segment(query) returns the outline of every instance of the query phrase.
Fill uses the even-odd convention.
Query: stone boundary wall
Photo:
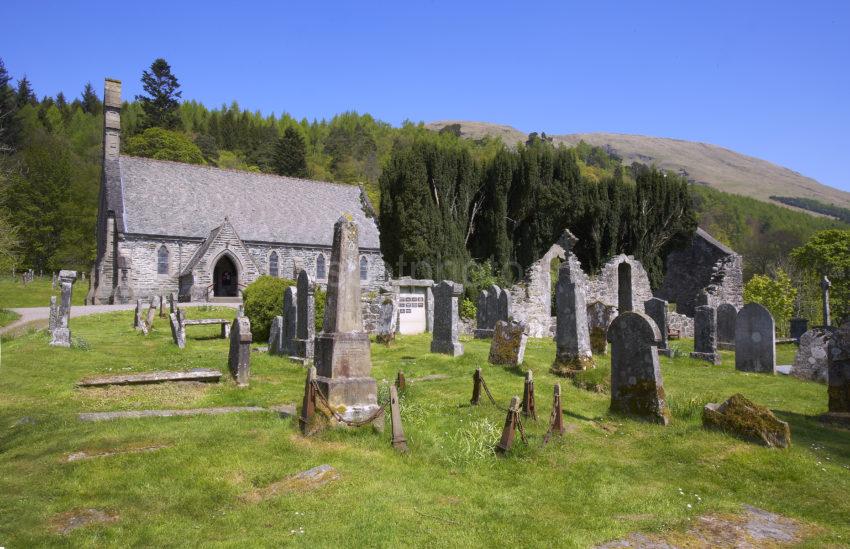
[[[693,318],[687,316],[676,312],[668,312],[668,327],[672,330],[680,330],[680,337],[687,338],[694,338],[694,322]]]

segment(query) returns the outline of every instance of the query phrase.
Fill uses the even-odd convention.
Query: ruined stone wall
[[[678,330],[680,333],[680,337],[687,338],[694,338],[694,322],[693,318],[676,312],[670,312],[668,315],[668,328],[672,330]]]
[[[631,279],[632,311],[644,313],[644,302],[653,297],[647,273],[641,263],[632,256],[620,254],[607,261],[603,266],[598,275],[588,277],[588,282],[586,299],[587,303],[598,301],[607,305],[618,307],[619,285],[619,264],[628,263],[631,267]]]
[[[563,260],[565,256],[564,246],[559,242],[552,246],[544,256],[529,267],[526,271],[524,279],[510,288],[511,302],[510,308],[512,320],[525,323],[529,337],[548,337],[553,334],[554,324],[554,318],[551,311],[552,295],[551,263],[556,258]]]

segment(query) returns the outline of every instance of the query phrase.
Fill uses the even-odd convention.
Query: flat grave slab
[[[268,410],[261,407],[252,406],[250,407],[229,407],[207,408],[172,410],[146,410],[106,412],[82,413],[78,414],[78,419],[82,421],[104,421],[120,419],[130,419],[152,417],[170,417],[204,415],[218,415],[231,413],[250,412],[267,412]]]
[[[183,321],[183,326],[211,325],[219,324],[231,324],[231,321],[224,319],[215,319],[210,318],[206,319],[187,319]]]
[[[132,374],[115,375],[83,379],[77,383],[77,387],[94,387],[114,385],[129,385],[184,381],[213,382],[219,382],[222,374],[217,370],[204,368],[185,371],[161,371]]]

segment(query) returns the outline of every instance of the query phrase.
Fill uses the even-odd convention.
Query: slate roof
[[[315,181],[128,156],[119,156],[117,172],[121,180],[106,186],[117,190],[118,196],[110,197],[109,202],[119,217],[119,228],[123,233],[183,237],[205,238],[227,218],[244,241],[332,246],[334,222],[343,214],[351,214],[360,227],[359,244],[361,248],[380,249],[379,235],[375,220],[366,216],[362,207],[360,187]],[[107,171],[107,178],[115,178],[114,172]]]
[[[711,235],[706,231],[699,227],[697,227],[696,234],[695,236],[699,236],[709,243],[713,245],[723,253],[727,255],[737,255],[737,253],[732,249],[719,241]]]

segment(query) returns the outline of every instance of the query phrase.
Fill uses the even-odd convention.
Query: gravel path
[[[14,322],[0,329],[0,335],[11,332],[27,324],[49,319],[49,307],[33,307],[29,308],[10,308],[21,317]],[[109,312],[135,309],[135,303],[127,304],[105,305],[76,305],[71,307],[70,317],[72,318],[94,314],[105,313]],[[234,308],[238,307],[239,303],[222,303],[192,302],[190,303],[181,303],[180,306],[187,307],[208,305],[217,306],[222,306]]]

